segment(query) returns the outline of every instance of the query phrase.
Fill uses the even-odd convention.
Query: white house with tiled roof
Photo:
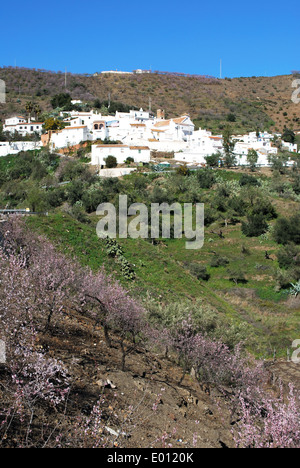
[[[134,146],[119,144],[92,144],[92,149],[91,164],[99,167],[100,168],[106,165],[105,161],[108,156],[112,156],[116,158],[118,164],[122,164],[126,161],[128,157],[133,158],[134,162],[139,163],[150,163],[150,154],[151,152],[149,146]]]
[[[26,122],[26,118],[22,116],[14,116],[5,120],[5,126],[14,126],[20,123],[22,123]]]
[[[22,141],[20,142],[0,142],[0,157],[17,154],[22,151],[29,151],[33,150],[38,149],[42,146],[42,143],[38,141],[32,142],[34,141]]]
[[[178,118],[171,119],[167,120],[162,119],[157,121],[153,126],[152,132],[156,133],[157,138],[161,141],[171,140],[176,141],[183,141],[188,142],[193,134],[195,129],[195,126],[191,120],[189,115],[185,115]]]
[[[174,158],[178,161],[185,163],[192,163],[205,164],[206,162],[205,157],[214,154],[218,153],[223,154],[223,140],[222,135],[217,136],[213,136],[211,132],[206,130],[199,129],[199,130],[194,132],[190,139],[189,146],[188,148],[181,151],[175,152]]]
[[[15,116],[5,120],[5,124],[3,126],[3,131],[8,132],[12,134],[17,133],[22,136],[37,134],[41,134],[42,130],[43,122],[38,122],[30,120],[27,121],[24,117],[20,116]]]
[[[51,132],[51,137],[49,145],[51,150],[65,148],[77,145],[82,142],[88,141],[92,141],[92,136],[87,126],[71,126],[63,129]]]

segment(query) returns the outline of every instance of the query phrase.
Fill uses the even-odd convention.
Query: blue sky
[[[1,17],[0,38],[2,46],[0,56],[0,66],[13,65],[40,68],[85,73],[115,69],[129,71],[138,68],[220,76],[220,58],[222,62],[223,77],[278,75],[300,69],[300,57],[299,22],[300,0],[274,1],[254,0],[247,2],[232,0],[224,1],[216,0],[211,2],[174,0],[149,0],[145,2],[136,0],[103,2],[67,1],[39,2],[35,0],[28,2],[16,0],[1,5]]]

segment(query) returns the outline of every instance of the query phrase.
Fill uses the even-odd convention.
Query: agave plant
[[[291,283],[292,288],[291,288],[289,292],[291,292],[289,293],[295,297],[297,297],[300,293],[300,279],[298,282],[294,284],[295,283]]]

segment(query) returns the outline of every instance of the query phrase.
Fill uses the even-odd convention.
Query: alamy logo
[[[293,353],[291,359],[293,363],[300,364],[300,339],[296,340],[292,343],[292,349],[297,348]]]
[[[165,239],[176,238],[174,239],[186,238],[186,249],[192,250],[201,249],[204,243],[204,204],[199,203],[195,205],[188,203],[182,205],[178,203],[169,204],[165,203],[160,204],[156,203],[152,203],[149,210],[146,204],[138,203],[134,203],[128,207],[128,197],[125,195],[119,195],[118,216],[116,207],[110,203],[99,204],[96,214],[102,217],[98,223],[96,229],[98,237],[103,239],[108,237],[114,239],[119,238],[124,239],[129,237],[134,239],[141,238],[148,239],[149,237],[153,239],[161,237]]]
[[[292,87],[297,89],[292,93],[292,100],[295,104],[299,104],[300,102],[300,79],[295,79],[292,83]]]
[[[6,346],[4,341],[2,340],[0,340],[0,364],[2,364],[6,363]]]
[[[0,80],[0,104],[6,102],[6,89],[5,82],[2,80]]]

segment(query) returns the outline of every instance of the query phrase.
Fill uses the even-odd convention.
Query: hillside
[[[270,168],[221,168],[213,166],[194,170],[184,166],[162,172],[128,163],[137,172],[121,178],[99,178],[96,166],[90,165],[91,145],[80,144],[64,154],[51,153],[47,147],[0,158],[0,208],[29,209],[36,213],[18,217],[0,214],[0,446],[4,448],[21,447],[96,447],[215,448],[300,447],[300,371],[293,351],[300,332],[300,167],[298,155],[291,154],[295,166],[288,168],[284,154],[273,160]],[[68,75],[66,92],[92,106],[95,100],[105,101],[109,93],[112,100],[126,105],[147,108],[151,97],[153,110],[164,108],[168,117],[189,112],[196,125],[220,132],[229,121],[235,133],[259,128],[282,130],[285,125],[298,131],[298,107],[290,101],[292,76],[219,80],[165,75],[102,76]],[[99,204],[109,202],[118,207],[120,194],[127,194],[129,203],[142,203],[148,208],[154,203],[205,204],[205,242],[201,250],[186,250],[186,237],[176,238],[171,216],[171,236],[166,240],[161,232],[157,238],[99,239],[95,230],[100,217],[95,213]],[[0,70],[0,78],[7,82],[7,104],[0,106],[1,120],[14,113],[26,113],[25,105],[29,100],[39,105],[42,112],[52,112],[51,97],[65,89],[65,76],[61,73],[10,68]],[[6,348],[3,362],[3,343]]]
[[[179,316],[157,323],[158,309],[152,313],[147,312],[137,295],[124,290],[122,286],[103,271],[93,272],[57,250],[51,242],[28,229],[23,220],[14,218],[1,224],[0,268],[3,275],[0,286],[1,310],[0,335],[6,345],[6,357],[0,361],[0,444],[2,448],[193,448],[299,447],[299,397],[297,391],[284,385],[280,388],[276,381],[278,373],[286,371],[286,367],[276,368],[272,363],[256,362],[240,347],[230,348],[223,343],[208,336],[213,323],[208,319],[204,306],[196,305],[198,317]],[[288,367],[289,377],[298,378],[297,369]],[[278,426],[284,417],[287,424],[278,431]],[[284,375],[283,383],[290,383]]]
[[[200,390],[198,384],[188,375],[182,385],[178,385],[182,370],[171,360],[157,354],[147,353],[140,349],[128,357],[125,371],[120,368],[121,354],[118,348],[118,336],[112,336],[113,344],[111,348],[106,347],[101,327],[94,327],[93,321],[71,310],[46,333],[40,335],[36,349],[42,350],[44,356],[58,360],[67,368],[72,384],[66,405],[58,407],[56,411],[38,402],[34,405],[35,419],[30,436],[25,439],[28,421],[25,414],[21,423],[17,421],[6,437],[0,432],[0,448],[43,448],[92,448],[97,436],[101,443],[101,447],[141,448],[158,447],[163,448],[170,444],[175,448],[191,448],[195,439],[194,446],[201,448],[218,448],[234,446],[231,430],[229,410],[222,403],[222,414],[213,397]],[[11,404],[12,396],[8,390],[8,374],[4,366],[0,365],[0,385],[1,389],[0,420],[2,420],[2,410]],[[98,424],[98,434],[93,434],[91,428],[82,426],[100,399],[101,403],[101,420]],[[79,422],[86,432],[86,440],[81,438]],[[125,435],[116,436],[108,431],[119,431]]]
[[[221,132],[227,120],[228,113],[234,115],[234,131],[239,132],[259,129],[266,129],[282,131],[284,125],[295,130],[300,130],[299,107],[291,101],[293,76],[257,77],[228,79],[218,80],[188,77],[148,74],[142,75],[102,75],[92,76],[67,74],[67,84],[65,88],[65,75],[61,72],[57,73],[18,68],[0,68],[0,78],[6,82],[7,92],[7,103],[0,105],[0,116],[2,120],[13,113],[25,113],[25,104],[29,99],[40,105],[42,111],[51,111],[50,97],[63,91],[69,92],[73,99],[80,99],[91,104],[97,99],[101,101],[107,100],[109,93],[112,100],[133,106],[149,109],[149,97],[154,112],[159,108],[165,109],[167,117],[172,117],[187,113],[191,115],[197,126],[209,128],[215,132]]]
[[[197,171],[186,176],[172,173],[158,174],[136,174],[120,179],[99,179],[93,172],[82,150],[70,157],[54,155],[45,149],[39,152],[22,153],[18,156],[1,158],[0,203],[2,207],[19,208],[30,207],[33,211],[48,212],[48,216],[28,217],[27,222],[31,229],[41,232],[54,242],[60,250],[76,257],[82,264],[96,271],[102,266],[126,287],[145,300],[149,297],[162,305],[198,300],[218,311],[219,317],[234,321],[233,336],[247,337],[248,346],[257,356],[272,357],[275,349],[279,355],[284,357],[293,340],[299,337],[299,301],[293,302],[289,292],[291,284],[299,280],[298,256],[298,244],[290,250],[273,238],[273,228],[285,218],[298,212],[299,200],[299,173],[285,169],[284,174],[279,174],[275,171],[259,172],[228,171],[221,169]],[[121,257],[116,259],[108,246],[97,238],[96,226],[99,219],[95,214],[98,204],[106,201],[118,203],[118,194],[126,193],[131,200],[148,204],[163,199],[171,203],[192,201],[205,203],[205,245],[200,251],[189,251],[185,249],[185,238],[151,242],[146,239],[119,239],[117,248],[121,253]],[[243,231],[243,225],[261,212],[266,221],[259,218],[258,230],[247,236]]]

